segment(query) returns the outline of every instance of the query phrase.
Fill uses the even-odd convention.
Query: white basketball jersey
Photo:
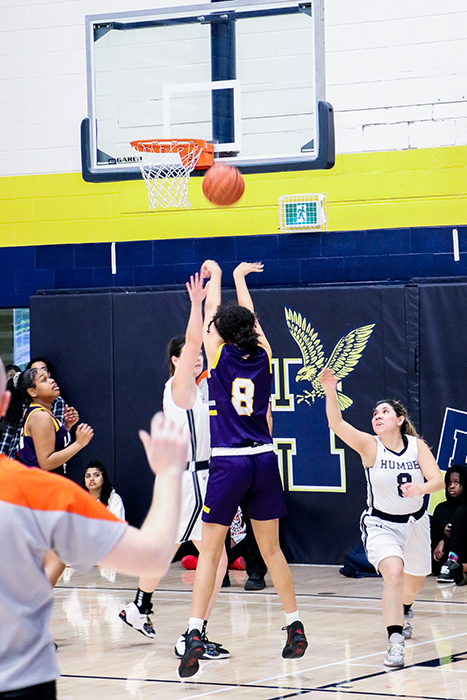
[[[188,462],[201,461],[209,460],[211,452],[210,444],[209,421],[209,407],[208,400],[207,379],[202,379],[197,388],[196,400],[192,409],[183,409],[176,405],[173,399],[172,390],[173,377],[168,380],[165,386],[163,398],[163,408],[164,414],[178,426],[185,426],[190,431],[190,444],[187,459]]]
[[[401,453],[395,453],[384,446],[379,437],[376,437],[377,447],[377,457],[373,466],[365,469],[367,481],[367,496],[368,506],[389,514],[399,514],[404,515],[419,511],[423,504],[423,496],[404,498],[400,487],[406,483],[423,484],[425,479],[418,463],[418,446],[416,437],[406,435],[407,444]]]

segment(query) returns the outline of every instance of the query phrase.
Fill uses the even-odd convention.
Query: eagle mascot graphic
[[[295,378],[297,382],[302,381],[309,382],[310,386],[301,394],[297,396],[297,403],[304,401],[309,405],[315,402],[315,398],[325,398],[325,393],[319,380],[320,373],[326,368],[331,369],[336,379],[340,381],[349,375],[358,363],[376,324],[359,327],[349,332],[338,341],[330,357],[326,360],[324,349],[318,334],[303,315],[284,306],[285,316],[289,332],[299,347],[303,360],[303,366],[297,373]],[[339,390],[337,394],[339,408],[343,411],[352,405],[353,401]]]

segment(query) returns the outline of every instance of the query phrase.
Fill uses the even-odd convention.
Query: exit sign
[[[327,221],[326,212],[326,194],[301,194],[299,195],[284,195],[279,198],[279,216],[280,230],[284,232],[320,230],[325,230]]]

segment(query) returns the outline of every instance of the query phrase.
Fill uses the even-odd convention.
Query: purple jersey
[[[28,467],[39,467],[32,437],[28,433],[28,420],[32,413],[39,410],[46,411],[52,417],[55,429],[55,452],[62,450],[70,441],[69,433],[65,426],[52,415],[49,411],[39,404],[31,404],[24,415],[24,420],[20,438],[18,457],[19,461]]]
[[[254,353],[248,353],[231,344],[224,344],[219,348],[209,379],[211,448],[222,447],[233,448],[272,443],[267,421],[272,375],[270,358],[265,349],[260,347]]]

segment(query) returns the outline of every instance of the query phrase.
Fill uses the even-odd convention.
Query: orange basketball
[[[243,178],[239,170],[232,166],[224,164],[214,164],[206,173],[203,179],[202,186],[203,192],[207,199],[218,206],[228,206],[238,201],[243,194],[245,186]]]

